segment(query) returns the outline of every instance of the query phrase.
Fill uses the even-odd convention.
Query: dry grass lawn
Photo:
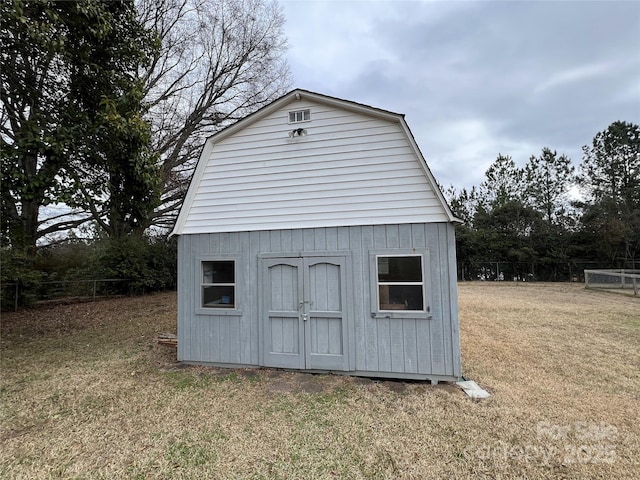
[[[380,382],[336,376],[295,374],[264,370],[224,371],[199,367],[177,368],[173,349],[155,345],[155,333],[175,330],[175,293],[54,307],[2,315],[0,396],[0,478],[175,479],[474,478],[638,478],[640,471],[640,299],[583,289],[581,285],[555,284],[463,283],[459,289],[464,374],[493,394],[488,400],[473,401],[450,386],[431,386],[415,382]]]

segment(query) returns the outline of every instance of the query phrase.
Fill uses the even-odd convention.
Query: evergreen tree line
[[[584,146],[582,160],[576,169],[568,157],[548,148],[543,148],[539,156],[532,155],[524,167],[519,168],[510,156],[499,155],[486,172],[484,181],[478,186],[458,191],[451,186],[445,193],[454,212],[464,223],[456,228],[458,275],[461,280],[536,280],[553,281],[582,280],[583,270],[591,268],[640,268],[640,127],[628,122],[616,121],[603,131],[596,134],[591,145]]]

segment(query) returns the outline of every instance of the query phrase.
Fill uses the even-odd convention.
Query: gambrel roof
[[[188,234],[403,223],[460,222],[453,215],[433,177],[403,115],[361,104],[300,89],[296,89],[207,139],[172,234]],[[308,111],[309,119],[302,115],[290,117],[290,112]],[[290,123],[291,118],[301,120]]]

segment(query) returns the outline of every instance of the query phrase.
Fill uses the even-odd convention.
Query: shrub
[[[36,301],[36,292],[42,279],[42,272],[34,268],[36,256],[28,249],[12,248],[4,247],[0,249],[0,284],[2,285],[0,297],[0,310],[13,309],[17,300],[17,305],[30,305]]]
[[[118,293],[140,293],[172,289],[176,289],[177,277],[177,249],[175,240],[159,237],[126,237],[115,239],[105,239],[96,242],[91,267],[94,272],[99,272],[100,277],[128,281],[121,283],[115,283],[110,287]]]

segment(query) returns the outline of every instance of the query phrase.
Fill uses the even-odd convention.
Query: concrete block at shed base
[[[478,386],[476,382],[469,380],[465,381],[461,381],[456,383],[459,387],[463,389],[468,396],[473,399],[482,399],[487,398],[491,395],[488,392]]]

